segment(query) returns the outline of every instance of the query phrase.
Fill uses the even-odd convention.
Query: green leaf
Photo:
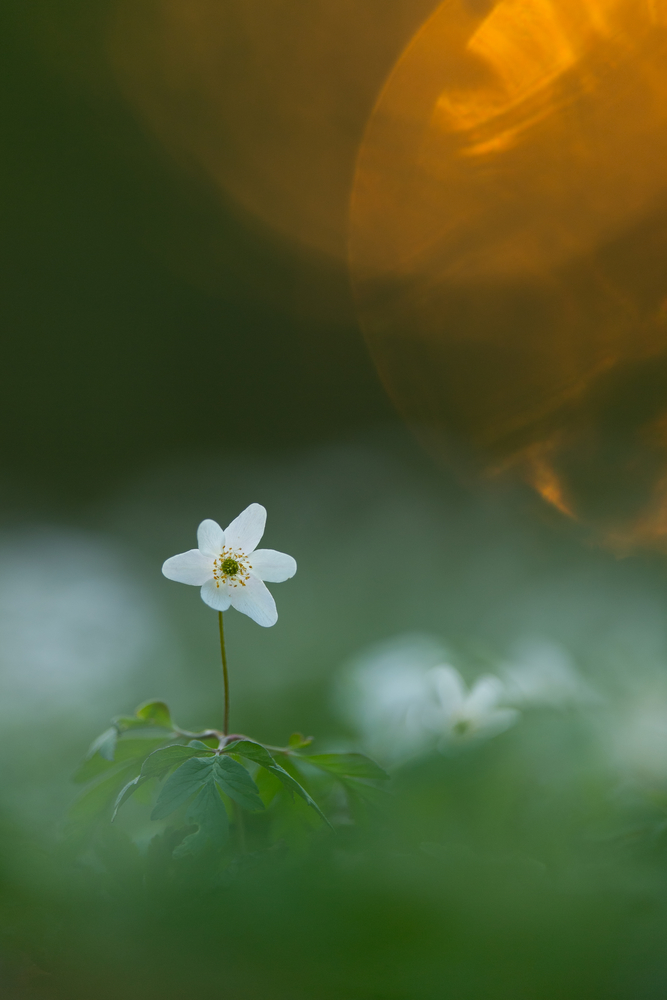
[[[313,741],[313,737],[305,737],[299,732],[295,732],[289,737],[288,744],[289,747],[295,749],[299,749],[310,745]]]
[[[148,778],[138,775],[126,784],[121,790],[115,801],[111,821],[113,823],[120,808],[132,795]]]
[[[134,716],[116,716],[113,720],[115,726],[122,732],[132,729],[146,728],[151,724]]]
[[[299,771],[295,764],[296,757],[286,755],[282,765],[275,762],[273,771],[285,787],[290,791],[295,793],[309,805],[328,823],[328,821],[312,798],[304,785],[302,785],[303,776]]]
[[[327,818],[309,794],[297,780],[281,767],[276,764],[270,770],[282,783],[288,790],[295,793],[301,797],[309,806],[315,810],[328,826],[331,826]]]
[[[171,774],[162,788],[151,816],[153,820],[164,819],[182,805],[196,792],[200,791],[205,783],[213,780],[213,758],[203,759],[196,756],[186,761]]]
[[[341,778],[339,779],[349,794],[358,798],[368,804],[375,806],[384,806],[390,799],[390,793],[384,788],[368,784],[364,781],[356,778]]]
[[[275,760],[267,750],[260,744],[253,741],[243,740],[239,740],[229,744],[223,749],[223,754],[233,753],[239,755],[264,767],[270,768],[275,765]]]
[[[82,792],[72,805],[69,811],[69,822],[74,825],[87,824],[100,818],[106,811],[110,809],[119,792],[128,781],[136,775],[139,765],[137,761],[131,761],[124,764],[112,767],[110,771],[102,775],[92,784]]]
[[[275,775],[288,790],[297,794],[312,808],[316,811],[326,824],[330,826],[329,822],[319,807],[300,783],[277,763],[265,747],[251,741],[237,741],[224,748],[223,754],[233,753],[255,762]]]
[[[264,806],[259,794],[258,788],[245,767],[229,756],[217,756],[214,763],[215,781],[221,790],[241,806],[251,811],[263,810]]]
[[[300,759],[334,775],[375,780],[389,780],[390,776],[378,765],[372,760],[364,755],[357,753],[346,753],[342,754],[326,754],[305,756]]]
[[[95,754],[92,758],[83,761],[73,776],[73,781],[78,784],[83,784],[93,780],[102,774],[114,768],[114,762],[110,762],[99,756],[99,754]]]
[[[114,725],[104,732],[92,743],[87,752],[85,760],[91,759],[95,754],[99,754],[105,760],[110,761],[114,761],[114,753],[118,736],[118,730]]]
[[[217,786],[214,780],[208,780],[190,804],[186,813],[185,820],[187,824],[197,824],[199,828],[197,833],[189,834],[174,852],[174,857],[180,857],[189,853],[195,854],[202,850],[210,843],[220,847],[228,837],[229,827],[229,822],[226,810]],[[212,774],[214,768],[209,768],[209,773]]]
[[[162,727],[168,729],[173,729],[173,723],[171,719],[170,711],[165,702],[157,700],[147,702],[138,707],[135,711],[136,717],[147,723]]]
[[[213,750],[214,748],[200,740],[195,739],[190,741],[187,746],[191,747],[196,748],[200,750],[209,751]]]
[[[144,778],[156,777],[161,779],[174,767],[195,756],[201,756],[201,749],[180,744],[176,744],[160,748],[154,751],[145,759],[141,773]]]
[[[110,771],[118,764],[135,760],[139,763],[153,751],[164,744],[164,738],[136,738],[130,739],[120,738],[117,743],[114,757],[114,761],[110,762],[96,754],[88,760],[84,761],[72,779],[78,784],[82,784],[97,778],[102,774]]]
[[[161,747],[166,740],[162,737],[136,737],[132,738],[120,738],[116,747],[115,760],[118,762],[134,759],[144,759],[155,750]]]
[[[134,729],[156,727],[174,730],[174,725],[170,716],[170,712],[167,705],[161,701],[152,701],[145,703],[137,708],[134,716],[118,716],[113,720],[114,724],[121,732]]]
[[[252,793],[254,785],[244,768],[232,761],[226,761],[221,770],[218,756],[212,756],[207,758],[193,757],[181,764],[165,783],[152,814],[152,819],[163,819],[191,799],[185,817],[186,824],[196,824],[199,828],[198,832],[187,837],[174,853],[176,857],[200,851],[210,842],[220,846],[227,837],[229,822],[219,787],[224,777],[225,791],[234,792],[237,800],[242,793],[253,806]],[[242,784],[230,763],[243,772],[251,787]],[[230,783],[231,772],[236,780],[233,789]]]
[[[282,784],[277,777],[265,768],[259,768],[254,776],[254,780],[258,789],[260,797],[265,807],[265,808],[270,804],[282,787]]]

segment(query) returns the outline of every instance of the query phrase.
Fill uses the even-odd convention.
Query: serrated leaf
[[[201,789],[188,808],[185,818],[187,823],[196,824],[200,827],[197,833],[189,835],[174,852],[174,856],[178,857],[188,853],[197,853],[211,843],[220,847],[228,837],[229,827],[229,822],[226,810],[215,781],[209,780]]]
[[[95,754],[99,754],[104,760],[110,761],[114,761],[114,753],[118,736],[118,729],[114,726],[112,726],[95,739],[89,748],[86,754],[85,760],[90,760]]]
[[[221,790],[241,806],[251,811],[256,811],[264,809],[264,805],[259,795],[258,788],[245,767],[229,756],[221,756],[215,758],[214,768],[215,780]]]
[[[197,832],[189,835],[175,851],[174,856],[178,857],[190,853],[198,853],[210,843],[221,845],[227,837],[229,824],[226,810],[218,786],[218,757],[211,756],[207,758],[192,757],[184,762],[167,780],[161,792],[152,815],[153,820],[164,818],[189,801],[185,819],[187,824],[196,824],[199,828]]]
[[[213,758],[203,759],[199,757],[193,757],[185,762],[172,773],[165,783],[158,798],[150,819],[156,820],[165,818],[186,802],[196,792],[200,790],[207,781],[213,781]]]
[[[255,762],[275,775],[288,790],[297,794],[310,806],[314,809],[327,825],[331,825],[319,807],[301,784],[279,765],[265,747],[251,741],[237,741],[224,748],[223,754],[233,753]]]
[[[377,764],[372,760],[364,755],[357,753],[332,754],[311,755],[302,757],[304,761],[332,774],[338,776],[377,780],[389,780],[390,776]]]
[[[147,723],[169,729],[173,729],[173,725],[169,709],[165,702],[157,700],[144,703],[135,710],[136,717]]]
[[[144,761],[141,773],[143,777],[148,778],[152,777],[163,778],[173,767],[181,764],[192,757],[201,756],[201,748],[176,744],[160,748],[152,752]]]
[[[111,821],[113,823],[120,808],[134,793],[148,779],[139,775],[126,784],[121,790],[115,801]]]

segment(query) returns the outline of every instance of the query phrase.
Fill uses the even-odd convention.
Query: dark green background
[[[282,447],[331,439],[356,428],[394,419],[352,316],[345,276],[340,266],[282,243],[196,178],[184,176],[142,126],[119,94],[105,62],[104,33],[108,10],[105,2],[60,4],[4,4],[0,32],[2,79],[2,291],[0,309],[4,347],[0,378],[1,461],[5,479],[30,483],[32,496],[64,492],[71,497],[91,495],[115,478],[174,453]],[[308,316],[302,302],[325,285],[342,304],[336,319]]]

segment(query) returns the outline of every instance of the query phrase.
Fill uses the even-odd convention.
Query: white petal
[[[465,690],[461,676],[454,668],[448,665],[434,667],[428,672],[433,681],[439,701],[447,716],[459,711],[465,699]]]
[[[229,589],[223,584],[217,586],[216,581],[212,578],[201,587],[201,596],[203,601],[210,607],[218,611],[226,611],[230,606],[231,602]]]
[[[240,550],[246,554],[253,552],[260,540],[264,532],[267,514],[266,509],[260,504],[254,503],[249,506],[236,518],[230,524],[224,531],[226,545],[234,550]]]
[[[480,726],[478,732],[480,736],[488,737],[499,734],[507,729],[515,723],[519,719],[520,714],[517,710],[508,708],[494,710],[491,712],[480,721]]]
[[[261,580],[271,582],[284,582],[295,575],[297,568],[296,562],[290,555],[273,550],[261,549],[253,552],[250,563],[253,574]]]
[[[245,586],[239,586],[230,588],[231,605],[237,610],[247,615],[260,625],[266,627],[274,625],[278,617],[274,598],[261,580],[251,575],[248,579]]]
[[[198,546],[201,552],[214,558],[220,555],[225,543],[225,538],[223,530],[218,523],[210,519],[206,519],[199,525],[197,533]]]
[[[465,716],[482,716],[492,711],[503,696],[505,689],[501,680],[493,675],[485,675],[476,681],[466,701],[465,708]]]
[[[196,586],[202,586],[208,579],[212,578],[213,568],[212,559],[202,554],[199,549],[192,549],[186,552],[176,555],[166,560],[162,567],[162,573],[170,580]]]

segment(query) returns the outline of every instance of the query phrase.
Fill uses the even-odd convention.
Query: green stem
[[[221,650],[223,674],[224,698],[224,711],[223,734],[227,736],[229,729],[229,684],[225,643],[224,638],[223,613],[219,611],[219,629]]]

